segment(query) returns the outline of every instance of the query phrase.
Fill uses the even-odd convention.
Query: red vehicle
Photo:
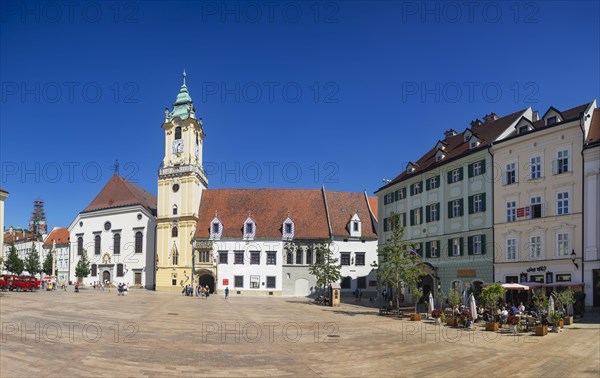
[[[5,291],[7,291],[9,288],[9,279],[10,275],[0,275],[0,290]]]
[[[3,275],[0,283],[2,286],[2,290],[19,291],[34,291],[38,289],[40,285],[40,281],[33,276],[25,276],[7,275]]]

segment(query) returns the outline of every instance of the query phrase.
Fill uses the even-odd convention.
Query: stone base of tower
[[[191,284],[191,266],[187,267],[183,265],[178,267],[159,267],[156,273],[156,291],[167,292],[181,292],[184,285]]]

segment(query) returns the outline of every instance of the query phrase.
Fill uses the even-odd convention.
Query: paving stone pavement
[[[350,302],[336,308],[318,306],[303,298],[211,297],[207,300],[167,293],[133,290],[127,297],[119,297],[113,289],[112,293],[89,290],[70,292],[0,293],[0,377],[32,376],[168,376],[180,375],[205,376],[408,376],[465,377],[497,376],[508,377],[597,377],[600,373],[600,328],[596,312],[558,334],[551,333],[544,337],[536,337],[529,334],[511,335],[507,332],[491,333],[477,327],[472,331],[436,325],[430,321],[415,322],[379,316],[376,308]]]

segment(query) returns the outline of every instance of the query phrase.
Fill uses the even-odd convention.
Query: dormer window
[[[558,121],[557,116],[551,116],[553,117],[548,117],[546,121],[546,125],[549,126],[557,123]]]
[[[524,134],[528,132],[529,131],[529,127],[527,126],[521,126],[520,128],[519,126],[518,134]]]
[[[252,219],[251,217],[248,217],[244,223],[244,229],[243,227],[244,232],[243,237],[244,240],[253,240],[256,234],[256,227],[255,223]]]
[[[447,146],[444,142],[438,140],[437,144],[436,145],[436,149],[444,151],[446,150]]]
[[[445,153],[441,150],[438,150],[436,154],[436,162],[442,161],[445,157]]]
[[[352,217],[349,224],[350,234],[351,237],[360,237],[361,235],[361,221],[356,212]]]
[[[467,128],[463,134],[464,136],[463,141],[467,143],[473,134],[470,129]]]
[[[469,145],[470,149],[472,149],[477,148],[480,144],[480,142],[478,138],[474,136],[473,135],[470,139]]]
[[[295,230],[295,226],[292,220],[288,217],[283,223],[282,230],[282,238],[285,240],[290,240],[294,238]]]
[[[223,226],[221,222],[218,217],[215,216],[211,222],[210,231],[210,239],[213,240],[218,240],[221,238],[223,230]]]
[[[408,174],[413,173],[416,169],[416,165],[414,163],[410,162],[408,165],[406,170]]]

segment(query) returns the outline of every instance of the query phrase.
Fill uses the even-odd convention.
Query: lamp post
[[[579,266],[575,261],[577,257],[576,253],[575,253],[574,249],[573,249],[570,255],[573,265],[575,266],[578,271],[579,267]]]

